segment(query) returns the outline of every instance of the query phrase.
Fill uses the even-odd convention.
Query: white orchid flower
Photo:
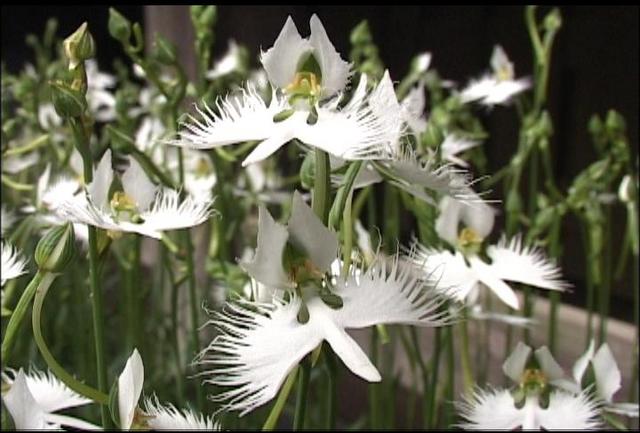
[[[472,430],[589,430],[600,428],[598,404],[585,392],[576,394],[557,388],[564,388],[566,380],[562,369],[556,362],[546,347],[541,347],[533,353],[537,363],[536,368],[526,368],[532,353],[532,348],[520,342],[503,365],[503,372],[517,384],[516,388],[510,391],[506,389],[478,390],[469,398],[462,402],[457,402],[456,406],[464,421],[460,425],[463,429]]]
[[[157,398],[145,398],[145,411],[141,410],[138,406],[142,393],[144,381],[144,366],[139,352],[135,348],[118,379],[118,402],[119,426],[121,430],[143,429],[162,430],[220,430],[220,426],[212,418],[197,414],[190,410],[179,410],[170,404],[162,406]]]
[[[447,289],[454,289],[451,293],[453,297],[461,301],[467,299],[468,303],[473,303],[477,297],[479,282],[486,286],[506,304],[515,309],[519,309],[519,301],[514,291],[505,281],[517,282],[544,289],[562,291],[569,285],[561,279],[561,271],[557,265],[546,258],[540,249],[524,246],[520,236],[515,236],[508,242],[504,236],[498,244],[487,247],[487,256],[491,259],[491,263],[486,262],[473,252],[469,252],[466,256],[458,251],[452,253],[446,250],[439,251],[416,244],[417,257],[426,275],[430,275],[438,281],[438,286]]]
[[[427,121],[424,113],[426,104],[424,84],[421,81],[417,86],[413,87],[401,102],[402,118],[409,128],[414,136],[418,139],[420,135],[427,129]]]
[[[231,39],[228,43],[227,51],[219,61],[215,62],[212,69],[206,73],[206,78],[210,80],[214,80],[227,75],[233,72],[238,71],[243,67],[243,57],[246,56],[244,48],[237,44],[235,40]]]
[[[252,276],[269,286],[281,289],[284,297],[275,297],[269,302],[253,302],[246,300],[230,303],[209,322],[221,332],[200,355],[199,363],[213,366],[211,370],[202,374],[211,375],[205,382],[232,388],[212,397],[224,403],[223,410],[241,410],[241,416],[266,403],[274,397],[288,374],[303,357],[315,349],[322,341],[326,341],[352,372],[368,381],[376,382],[381,380],[379,372],[359,346],[345,331],[350,328],[363,328],[379,324],[407,324],[425,326],[440,326],[447,322],[446,313],[438,310],[443,301],[415,271],[414,267],[397,258],[390,260],[378,257],[368,269],[352,269],[336,278],[328,274],[337,254],[337,241],[334,234],[325,227],[297,193],[293,203],[292,214],[287,227],[275,223],[266,210],[261,210],[257,249],[252,261],[241,264]],[[289,258],[286,271],[282,259],[287,240],[299,251],[304,253],[305,260]],[[326,303],[322,293],[339,299],[332,307]],[[298,316],[304,309],[309,314],[306,323],[300,323]]]
[[[350,75],[350,64],[342,60],[331,43],[318,17],[314,15],[310,21],[311,37],[303,40],[290,16],[272,48],[262,53],[261,60],[273,87],[271,100],[268,106],[253,86],[249,85],[238,98],[228,98],[217,102],[215,112],[205,104],[203,110],[196,107],[201,121],[190,115],[172,144],[200,149],[208,149],[246,141],[256,140],[261,142],[243,161],[243,166],[264,160],[285,144],[295,138],[308,145],[348,160],[377,158],[385,154],[392,139],[393,128],[389,129],[389,113],[374,113],[365,89],[360,86],[348,104],[341,109],[337,107]]]
[[[467,139],[463,137],[453,134],[447,134],[444,140],[440,146],[441,154],[443,159],[452,163],[466,168],[469,167],[469,163],[458,156],[459,154],[479,145],[481,141]]]
[[[495,210],[477,194],[469,188],[465,191],[468,200],[461,200],[451,196],[444,196],[441,200],[438,206],[440,212],[435,224],[435,229],[439,237],[453,246],[459,246],[463,234],[476,238],[480,241],[487,237],[491,232],[493,228],[495,216]],[[462,231],[458,231],[461,224],[463,227]]]
[[[10,210],[3,204],[0,209],[0,236],[4,237],[5,234],[10,227],[16,222],[17,218],[14,212]]]
[[[1,160],[2,168],[2,172],[14,175],[19,173],[36,164],[37,164],[40,158],[39,153],[34,151],[21,155],[17,155],[3,156]]]
[[[476,80],[472,80],[466,88],[462,90],[460,96],[463,103],[477,101],[482,104],[490,106],[508,103],[512,97],[530,88],[532,80],[528,77],[515,79],[514,68],[501,46],[497,45],[494,48],[491,59],[492,73],[484,76]]]
[[[23,258],[15,247],[3,241],[1,245],[1,286],[4,286],[5,282],[18,277],[26,272],[27,259]]]
[[[639,407],[638,403],[613,403],[613,396],[621,387],[621,383],[622,377],[619,368],[607,343],[602,344],[596,353],[595,348],[595,343],[592,339],[587,350],[576,362],[573,368],[573,375],[578,391],[582,386],[583,379],[590,363],[593,368],[596,387],[595,388],[596,394],[604,403],[604,410],[621,415],[638,418],[639,414]]]
[[[90,59],[85,62],[87,78],[87,89],[86,98],[90,111],[99,122],[109,122],[115,119],[116,115],[115,107],[116,103],[115,96],[109,89],[116,85],[116,80],[115,76],[100,71],[96,60]]]
[[[10,384],[10,390],[1,396],[4,404],[13,420],[16,430],[44,430],[59,429],[64,426],[87,430],[99,430],[100,427],[79,419],[69,416],[52,413],[61,410],[85,405],[91,403],[90,399],[84,398],[70,389],[49,372],[45,373],[34,370],[27,376],[21,367],[13,380],[7,375],[3,374],[3,378]]]
[[[114,174],[111,164],[111,150],[106,151],[95,172],[93,181],[86,189],[86,194],[83,192],[64,202],[56,209],[59,215],[69,221],[91,225],[115,232],[131,232],[159,239],[164,231],[196,226],[205,221],[211,213],[211,201],[197,201],[191,196],[181,201],[179,191],[158,187],[150,181],[143,169],[133,158],[129,157],[129,165],[121,177],[123,191],[115,192],[110,201],[108,196]]]

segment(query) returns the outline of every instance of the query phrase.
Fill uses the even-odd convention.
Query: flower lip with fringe
[[[98,430],[100,427],[79,419],[70,416],[54,414],[53,412],[89,404],[91,400],[84,398],[70,389],[50,372],[46,373],[34,370],[27,376],[21,367],[17,374],[13,371],[14,379],[3,373],[3,380],[10,384],[10,390],[1,396],[4,404],[12,418],[16,429],[21,430],[59,429],[62,425],[79,429]]]
[[[412,260],[399,256],[389,259],[378,255],[367,269],[352,268],[345,274],[327,276],[326,272],[336,259],[335,239],[328,235],[319,235],[316,226],[326,229],[308,206],[296,194],[288,229],[275,223],[266,210],[261,211],[257,250],[251,263],[257,265],[249,273],[270,282],[280,295],[267,302],[254,302],[242,299],[226,305],[223,311],[215,312],[210,324],[221,332],[197,358],[197,362],[204,365],[214,365],[212,369],[199,374],[210,376],[205,382],[231,388],[211,398],[224,404],[220,410],[238,410],[243,415],[264,404],[274,397],[288,374],[303,357],[315,349],[321,342],[326,341],[352,372],[368,381],[376,382],[381,380],[379,372],[355,341],[344,330],[351,328],[356,329],[382,324],[408,324],[422,326],[442,326],[450,321],[447,312],[441,307],[445,299],[434,290],[430,282],[423,279],[412,264]],[[300,237],[303,246],[312,246],[306,253],[322,274],[301,284],[292,284],[283,268],[281,252],[287,240],[288,232]],[[280,270],[276,273],[255,272],[255,269]],[[269,242],[272,242],[269,256],[263,254]],[[277,281],[284,281],[288,285],[276,285]],[[326,261],[328,266],[316,266]],[[328,261],[329,253],[334,257]]]
[[[27,260],[21,256],[17,248],[3,241],[1,247],[1,259],[2,257],[0,273],[1,271],[1,286],[3,286],[8,280],[16,278],[25,273],[26,273],[26,269]]]
[[[311,36],[309,40],[301,38],[292,20],[288,19],[273,47],[262,54],[261,60],[273,87],[271,101],[268,106],[253,86],[248,85],[237,98],[230,97],[218,100],[215,111],[204,103],[204,110],[195,107],[202,120],[189,115],[177,139],[169,140],[170,144],[200,149],[213,148],[241,142],[256,140],[261,142],[243,161],[244,166],[260,161],[270,156],[286,143],[295,138],[308,145],[348,160],[385,158],[400,129],[400,119],[395,111],[376,110],[377,104],[371,100],[377,97],[376,89],[367,96],[365,79],[361,80],[350,101],[342,109],[337,108],[350,75],[350,65],[342,60],[329,40],[319,19],[314,15],[311,19]]]
[[[111,167],[111,151],[107,150],[99,163],[95,173],[93,182],[87,186],[87,190],[60,204],[56,211],[61,218],[71,221],[95,226],[114,232],[131,232],[159,239],[164,231],[191,227],[201,224],[214,212],[211,208],[212,201],[200,201],[190,196],[181,201],[179,191],[159,187],[151,182],[142,168],[133,158],[129,157],[129,166],[121,177],[122,184],[124,191],[117,191],[110,200],[108,196],[114,173]]]

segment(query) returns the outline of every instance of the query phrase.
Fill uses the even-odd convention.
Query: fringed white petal
[[[294,191],[291,215],[288,224],[288,229],[290,236],[290,242],[307,256],[320,271],[327,271],[337,255],[339,245],[336,233],[328,229],[315,214],[311,208],[307,205],[298,191]]]
[[[1,248],[1,285],[4,286],[5,282],[18,277],[26,272],[26,265],[28,260],[22,257],[17,249],[13,245],[3,242],[2,241]]]
[[[342,298],[343,306],[332,311],[332,318],[344,328],[361,328],[379,324],[406,324],[424,326],[442,326],[449,321],[446,311],[440,308],[445,298],[436,292],[433,281],[427,280],[410,261],[414,259],[402,259],[398,256],[387,258],[378,256],[365,272],[360,270],[356,279],[355,267],[348,275],[339,276],[333,289],[334,293]]]
[[[135,410],[137,406],[142,392],[144,380],[144,369],[142,360],[138,351],[134,349],[133,353],[128,359],[124,368],[118,379],[118,406],[120,425],[121,430],[127,430],[131,427],[134,417]]]
[[[251,260],[241,260],[240,265],[248,274],[261,283],[269,287],[283,288],[288,287],[292,289],[293,285],[283,267],[282,260],[283,254],[289,235],[286,227],[276,222],[264,206],[259,206],[259,223],[257,243],[256,249]]]
[[[15,378],[8,392],[2,395],[2,399],[6,408],[11,416],[13,420],[16,430],[38,430],[56,428],[57,426],[47,423],[44,418],[46,414],[38,405],[28,387],[23,369],[21,368]]]
[[[30,391],[38,405],[46,412],[54,412],[60,410],[89,404],[93,401],[81,396],[55,377],[50,371],[44,372],[36,370],[32,370],[25,378]]]
[[[287,303],[276,299],[271,304],[260,304],[243,301],[233,304],[228,304],[223,311],[214,313],[214,317],[209,323],[215,326],[221,332],[201,354],[198,363],[206,365],[213,365],[212,369],[203,373],[210,377],[204,382],[232,388],[210,397],[214,401],[223,402],[222,411],[240,411],[242,416],[274,398],[288,374],[306,354],[312,351],[323,339],[322,333],[311,319],[305,324],[299,323],[297,317],[302,301],[295,296]]]
[[[554,263],[545,257],[544,253],[538,248],[524,245],[520,236],[515,236],[508,242],[504,236],[497,245],[488,247],[487,254],[492,260],[491,268],[495,277],[510,281],[518,282],[545,289],[562,291],[570,286],[566,281],[562,280],[561,269]]]
[[[14,224],[17,219],[15,213],[11,211],[3,204],[0,211],[0,236],[4,236],[8,229]]]
[[[418,86],[413,87],[401,103],[402,111],[402,116],[404,121],[417,139],[427,128],[427,122],[424,116],[424,110],[426,105],[424,84],[421,81]]]
[[[508,390],[477,390],[471,397],[464,400],[465,401],[455,403],[457,409],[464,422],[459,425],[462,429],[469,430],[513,430],[521,426],[523,421],[523,417],[520,409],[517,409],[513,398]]]
[[[157,397],[145,399],[145,413],[151,417],[148,421],[149,427],[153,430],[213,430],[217,431],[221,430],[219,423],[214,421],[212,416],[206,416],[196,413],[189,409],[180,410],[171,404],[161,405]]]
[[[400,153],[400,137],[404,131],[403,126],[403,110],[397,98],[388,70],[386,70],[382,78],[374,90],[370,94],[368,99],[369,105],[374,115],[382,122],[387,133],[388,147],[389,154],[394,155]]]
[[[72,199],[77,194],[81,187],[81,184],[75,179],[65,177],[61,177],[55,181],[45,190],[41,197],[41,203],[48,211],[54,211],[64,202]]]
[[[210,217],[214,211],[211,206],[214,201],[199,201],[190,196],[181,201],[179,191],[163,188],[157,195],[150,210],[140,213],[140,215],[144,222],[140,224],[126,223],[124,222],[119,225],[126,231],[134,231],[142,234],[155,232],[155,236],[149,234],[149,236],[160,238],[162,231],[172,230],[193,227],[202,223]]]
[[[284,88],[293,81],[301,56],[307,52],[312,50],[312,47],[308,40],[301,37],[291,17],[289,15],[282,29],[273,46],[266,51],[261,53],[261,62],[267,73],[269,80],[275,87]]]
[[[273,90],[270,105],[266,104],[256,89],[251,85],[247,85],[246,89],[242,89],[241,94],[237,97],[229,96],[217,100],[215,110],[204,103],[202,109],[196,106],[200,119],[188,114],[187,120],[181,123],[182,128],[177,139],[169,141],[170,144],[200,149],[208,149],[251,140],[263,140],[272,136],[282,122],[274,122],[273,117],[277,114],[288,108],[288,102]]]
[[[340,92],[345,88],[350,76],[351,65],[342,59],[329,39],[325,30],[319,18],[314,14],[310,20],[310,26],[311,34],[309,40],[310,45],[313,47],[313,54],[318,62],[322,73],[321,81],[322,93],[322,97],[330,97]],[[293,53],[287,53],[290,57]]]
[[[469,164],[457,155],[479,145],[481,141],[467,139],[463,137],[452,134],[447,134],[444,140],[440,146],[443,158],[451,163],[467,168]]]
[[[600,409],[597,402],[590,398],[587,392],[583,392],[577,395],[561,391],[551,392],[548,409],[544,409],[540,408],[537,415],[540,427],[546,430],[594,430],[602,427],[599,415]]]

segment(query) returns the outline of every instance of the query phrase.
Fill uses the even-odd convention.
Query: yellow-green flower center
[[[461,251],[466,254],[476,254],[479,252],[483,239],[478,233],[469,227],[466,227],[460,231],[458,238],[458,246]]]

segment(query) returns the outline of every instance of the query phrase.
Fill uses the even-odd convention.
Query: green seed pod
[[[124,45],[128,45],[131,34],[131,24],[129,20],[128,20],[116,10],[113,8],[109,8],[109,16],[108,27],[110,35],[114,38],[118,40]]]
[[[67,85],[61,82],[50,82],[52,102],[58,115],[64,118],[75,117],[80,117],[87,107],[86,99],[84,95],[81,91],[73,89]]]
[[[69,60],[69,69],[75,69],[79,63],[80,63],[95,56],[95,44],[92,35],[88,30],[88,26],[85,21],[75,32],[64,40],[63,44],[66,56]]]
[[[71,223],[51,228],[38,243],[35,252],[35,260],[40,270],[48,272],[57,273],[62,272],[73,259],[75,254],[75,237],[73,227]]]

